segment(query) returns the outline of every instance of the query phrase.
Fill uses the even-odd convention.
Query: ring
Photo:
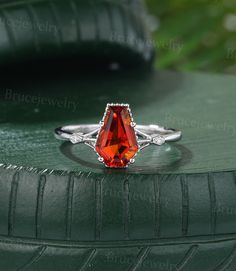
[[[128,104],[107,104],[105,112],[102,121],[98,124],[71,125],[62,127],[55,129],[55,136],[57,139],[70,141],[71,143],[76,144],[84,143],[93,149],[97,153],[99,161],[104,163],[106,167],[113,168],[127,168],[131,164],[135,162],[135,157],[139,151],[152,144],[159,146],[163,145],[165,142],[176,141],[180,139],[182,135],[181,131],[169,128],[162,127],[158,125],[138,125],[134,122],[130,108]]]

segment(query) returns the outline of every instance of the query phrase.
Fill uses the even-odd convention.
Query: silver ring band
[[[167,128],[156,125],[137,125],[134,127],[137,137],[138,135],[138,143],[142,149],[147,146],[151,144],[162,145],[166,142],[170,142],[177,141],[181,138],[182,134],[181,131],[170,128]],[[74,144],[85,143],[93,148],[95,147],[96,139],[98,133],[100,129],[101,125],[97,124],[87,124],[83,125],[72,125],[61,127],[55,129],[55,135],[57,139],[70,141]]]
[[[160,146],[164,144],[165,142],[176,141],[180,139],[182,134],[181,131],[152,124],[150,125],[137,125],[134,121],[128,104],[107,104],[104,116],[99,124],[72,125],[60,127],[55,130],[55,135],[57,139],[70,141],[74,144],[84,143],[92,148],[97,153],[99,161],[103,162],[107,167],[124,168],[128,166],[129,164],[134,162],[134,158],[139,151],[152,144]]]

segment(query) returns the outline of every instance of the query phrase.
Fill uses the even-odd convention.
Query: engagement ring
[[[135,162],[135,157],[139,151],[152,144],[159,146],[163,145],[165,142],[176,141],[181,138],[181,131],[169,128],[162,127],[154,124],[148,125],[136,125],[133,119],[130,108],[128,104],[107,104],[104,116],[99,124],[92,124],[72,125],[61,127],[55,129],[55,135],[57,139],[69,141],[74,144],[79,144],[83,143],[89,146],[97,153],[99,161],[104,163],[106,167],[113,168],[126,168],[130,164]]]

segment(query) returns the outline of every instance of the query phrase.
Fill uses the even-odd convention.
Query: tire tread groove
[[[4,21],[5,21],[5,25],[4,23],[7,32],[9,41],[11,45],[13,55],[15,58],[16,52],[16,50],[17,46],[15,36],[13,31],[10,26],[6,23],[8,20],[8,11],[7,11],[4,9],[3,9],[0,11]]]
[[[14,235],[15,214],[17,200],[17,196],[19,180],[19,172],[16,172],[13,176],[11,184],[11,189],[9,201],[8,219],[8,235],[10,236]]]
[[[36,14],[34,6],[31,4],[27,4],[26,8],[30,19],[32,24],[33,30],[33,35],[35,51],[38,53],[41,52],[41,48],[39,40],[38,31],[37,32],[34,28],[35,23],[39,22],[38,21],[37,14]]]
[[[79,16],[77,8],[77,6],[74,0],[69,0],[69,3],[73,13],[75,17],[76,23],[77,39],[77,44],[79,44],[81,39],[81,35],[80,24]]]
[[[211,233],[214,234],[215,234],[216,230],[216,211],[216,193],[215,188],[214,177],[213,173],[210,173],[206,176],[208,176],[208,185],[209,191],[211,214]]]
[[[158,176],[153,180],[154,188],[154,237],[156,238],[160,236],[160,185],[159,178]]]
[[[96,211],[95,220],[95,240],[100,240],[101,236],[102,224],[102,180],[98,179],[95,182],[95,207]]]
[[[88,256],[85,260],[84,262],[78,271],[85,271],[90,268],[90,265],[93,260],[95,257],[97,253],[97,249],[92,249]]]
[[[129,181],[130,180],[126,179],[123,184],[123,191],[124,195],[123,200],[123,213],[124,231],[124,235],[125,239],[129,240],[129,233],[130,215],[130,205],[129,192],[130,194],[129,187]]]
[[[72,220],[73,210],[72,208],[73,204],[74,185],[74,177],[71,173],[71,175],[69,175],[68,190],[67,192],[68,196],[67,202],[66,217],[66,239],[69,240],[71,239]]]
[[[29,268],[35,263],[39,261],[39,260],[42,256],[47,248],[46,246],[41,246],[43,247],[39,247],[36,252],[34,256],[33,254],[33,257],[24,265],[16,270],[17,271],[21,271],[25,270]]]
[[[46,182],[46,177],[45,175],[41,175],[39,179],[38,190],[37,194],[37,198],[36,203],[37,201],[36,208],[35,222],[36,228],[36,233],[35,231],[36,238],[40,238],[41,237],[42,225],[42,219],[43,203],[43,199]]]
[[[139,268],[147,257],[150,252],[151,248],[149,247],[145,247],[141,248],[133,265],[129,269],[129,271],[135,271],[139,269]]]
[[[188,182],[187,177],[186,175],[182,175],[181,179],[182,197],[182,235],[185,236],[188,234],[188,230],[189,216],[189,199],[188,186]]]
[[[57,30],[54,34],[56,35],[58,49],[59,48],[60,50],[63,44],[63,40],[61,30],[60,23],[60,19],[59,14],[57,8],[57,4],[53,1],[55,0],[49,0],[49,7],[51,11]]]
[[[232,250],[230,254],[231,255],[226,256],[225,260],[224,258],[223,261],[212,271],[225,271],[231,264],[233,260],[236,255],[236,245]]]
[[[176,271],[182,271],[187,265],[190,261],[196,254],[198,249],[198,245],[192,245],[186,253],[183,258],[176,266]]]

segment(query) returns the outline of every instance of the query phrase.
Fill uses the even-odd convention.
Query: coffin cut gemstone
[[[134,128],[131,125],[132,121],[128,106],[116,105],[109,105],[104,120],[104,124],[101,129],[98,136],[96,144],[96,151],[104,160],[105,165],[112,168],[123,168],[127,166],[138,150],[138,145],[136,136]]]

